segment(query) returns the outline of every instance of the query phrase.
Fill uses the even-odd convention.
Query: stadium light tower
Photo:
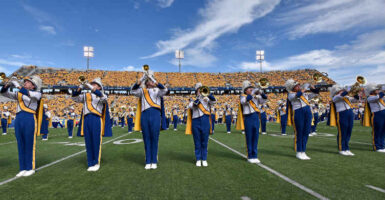
[[[264,52],[265,54],[264,50],[257,50],[256,53],[256,60],[260,62],[260,71],[262,74],[262,63],[264,60],[264,54],[265,56]]]
[[[84,53],[84,57],[88,58],[87,59],[87,72],[89,69],[89,59],[92,57],[94,57],[94,48],[91,46],[84,46],[83,49]]]
[[[176,50],[175,53],[175,58],[179,60],[179,74],[181,71],[181,59],[184,59],[184,51],[180,50]]]

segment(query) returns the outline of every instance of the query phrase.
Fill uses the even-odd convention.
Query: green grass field
[[[144,170],[144,147],[143,142],[128,144],[114,144],[114,142],[129,142],[142,138],[140,133],[128,134],[126,128],[115,127],[113,138],[103,138],[101,169],[97,172],[87,172],[86,155],[84,151],[83,138],[67,139],[66,129],[50,129],[49,141],[42,141],[38,137],[36,161],[37,172],[33,176],[13,179],[18,171],[17,147],[12,128],[7,136],[0,136],[0,199],[316,199],[318,198],[256,164],[247,163],[245,158],[211,139],[209,143],[208,168],[195,167],[194,149],[192,136],[184,136],[184,127],[179,126],[179,131],[162,131],[160,137],[158,170]],[[321,124],[318,128],[319,135],[309,138],[307,154],[313,159],[303,162],[294,157],[292,128],[288,128],[289,136],[279,136],[279,124],[268,123],[268,135],[260,135],[259,146],[259,158],[262,164],[326,198],[333,199],[385,199],[385,193],[367,187],[368,184],[385,190],[385,154],[372,152],[370,129],[356,125],[350,143],[351,151],[357,155],[353,157],[342,156],[337,153],[336,128]],[[234,130],[232,134],[225,134],[225,125],[218,125],[212,138],[238,152],[246,155],[245,136]]]

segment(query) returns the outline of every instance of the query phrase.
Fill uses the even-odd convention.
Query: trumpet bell
[[[203,86],[199,88],[199,91],[201,95],[205,96],[205,97],[210,95],[210,91],[209,87],[205,86]]]
[[[6,74],[4,72],[0,72],[0,80],[4,80],[6,78]]]
[[[86,78],[82,75],[78,77],[78,81],[81,83],[84,83],[86,80]]]
[[[149,65],[148,66],[147,64],[143,65],[143,69],[142,67],[143,71],[147,72],[150,68]]]
[[[266,78],[261,78],[259,81],[259,86],[263,89],[270,87],[269,86],[269,80]]]
[[[360,85],[364,85],[367,83],[367,79],[363,76],[360,76],[360,75],[356,77],[356,82],[360,84]]]

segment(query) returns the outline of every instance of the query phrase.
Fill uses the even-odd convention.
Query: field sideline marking
[[[14,143],[17,141],[10,141],[12,142],[0,143],[0,146]]]
[[[83,150],[78,152],[65,157],[55,161],[42,166],[36,169],[36,171],[39,171],[47,167],[49,167],[63,161],[76,156],[82,153],[86,152],[86,150]],[[0,181],[0,186],[8,183],[23,177],[15,177],[8,179],[1,182]],[[130,135],[130,133],[127,133],[125,134],[110,140],[104,143],[103,144],[103,145],[111,142],[121,138],[125,136]]]
[[[385,190],[381,188],[376,187],[371,185],[364,185],[367,187],[380,192],[385,193]]]
[[[318,193],[291,179],[282,174],[275,170],[267,166],[260,163],[258,165],[271,173],[281,178],[287,182],[292,184],[293,185],[306,192],[319,199],[326,200],[328,200],[329,199],[325,197]],[[211,137],[210,138],[211,140],[235,153],[241,156],[242,157],[247,159],[247,156],[239,152]]]

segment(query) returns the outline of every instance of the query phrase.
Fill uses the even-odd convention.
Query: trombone
[[[149,71],[150,69],[149,65],[145,64],[145,66],[144,64],[142,68],[144,72],[147,76],[149,75]]]

